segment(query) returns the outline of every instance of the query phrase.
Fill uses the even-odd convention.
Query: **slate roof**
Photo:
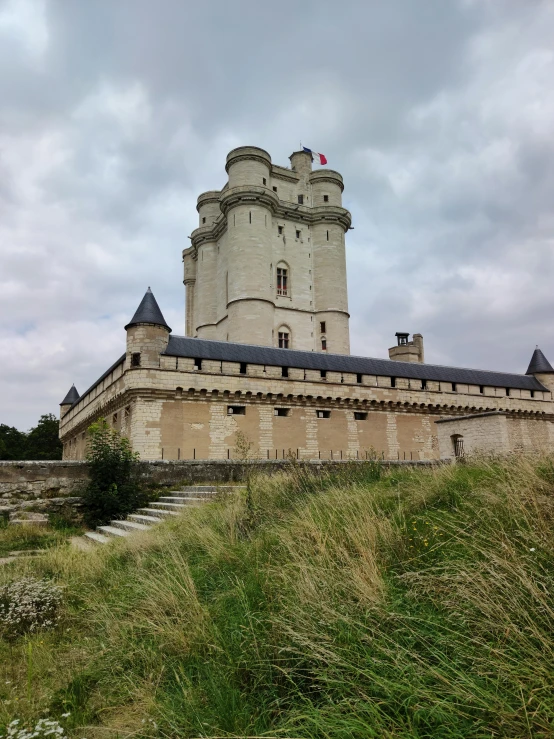
[[[72,404],[80,398],[79,394],[74,384],[73,384],[63,400],[60,405]]]
[[[166,322],[155,298],[149,286],[134,315],[129,323],[125,327],[126,330],[131,327],[141,323],[145,323],[164,326],[171,332],[171,329]]]
[[[554,369],[549,362],[541,350],[537,347],[534,351],[528,368],[526,374],[530,375],[538,373],[554,373]]]
[[[121,357],[104,372],[82,395],[77,397],[75,401],[72,404],[71,409],[78,403],[80,399],[85,397],[89,393],[112,372],[122,363],[126,360],[126,352]]]
[[[316,352],[299,351],[262,346],[233,343],[176,336],[170,336],[165,354],[170,356],[195,358],[220,361],[243,362],[252,364],[344,372],[349,373],[441,381],[456,383],[543,391],[547,389],[533,376],[426,364],[401,362],[399,361]]]

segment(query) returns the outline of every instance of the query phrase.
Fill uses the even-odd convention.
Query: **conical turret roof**
[[[63,400],[59,405],[66,405],[70,404],[71,405],[78,400],[80,396],[74,384],[73,384],[67,394]]]
[[[533,354],[528,368],[526,374],[528,375],[532,375],[540,373],[554,373],[554,369],[541,350],[537,346]]]
[[[171,333],[171,329],[166,322],[155,298],[149,286],[143,298],[129,324],[125,325],[126,330],[131,327],[142,323],[158,325],[165,327]]]

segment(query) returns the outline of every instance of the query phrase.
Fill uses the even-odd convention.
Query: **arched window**
[[[287,263],[281,262],[277,265],[276,272],[276,287],[278,296],[290,296],[290,269]]]
[[[327,340],[325,336],[322,336],[321,339],[321,349],[322,351],[326,351],[327,349]]]
[[[283,349],[287,349],[292,348],[292,335],[290,329],[287,325],[283,325],[279,327],[277,334],[278,340],[278,347]]]
[[[456,458],[460,458],[464,456],[464,449],[463,436],[459,434],[455,434],[451,436],[451,439],[454,455]]]

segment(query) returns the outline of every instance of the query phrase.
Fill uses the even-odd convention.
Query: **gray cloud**
[[[348,251],[352,344],[355,353],[384,356],[396,330],[421,331],[425,336],[427,361],[522,371],[537,341],[554,358],[552,316],[554,152],[553,140],[554,6],[541,1],[431,0],[423,4],[405,0],[336,3],[329,0],[272,4],[245,0],[196,3],[180,0],[97,0],[93,3],[69,3],[64,0],[0,0],[0,421],[28,428],[42,412],[53,411],[73,381],[82,391],[124,350],[124,326],[150,283],[174,332],[184,331],[180,253],[196,223],[195,201],[199,192],[223,185],[225,153],[234,146],[251,143],[269,149],[274,161],[284,164],[299,140],[323,152],[346,179],[345,202],[353,214],[355,230],[349,233]]]

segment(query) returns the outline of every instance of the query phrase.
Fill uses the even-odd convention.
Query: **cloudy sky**
[[[267,148],[275,162],[285,165],[299,141],[324,154],[345,177],[345,205],[352,211],[354,227],[347,239],[352,353],[384,357],[398,330],[424,333],[427,362],[524,372],[536,343],[554,361],[554,3],[549,0],[316,0],[268,2],[257,0],[0,0],[0,421],[27,430],[45,412],[54,412],[73,381],[82,393],[124,350],[124,328],[149,284],[175,334],[185,333],[181,251],[197,222],[196,196],[225,183],[224,156],[233,147],[250,144]]]

